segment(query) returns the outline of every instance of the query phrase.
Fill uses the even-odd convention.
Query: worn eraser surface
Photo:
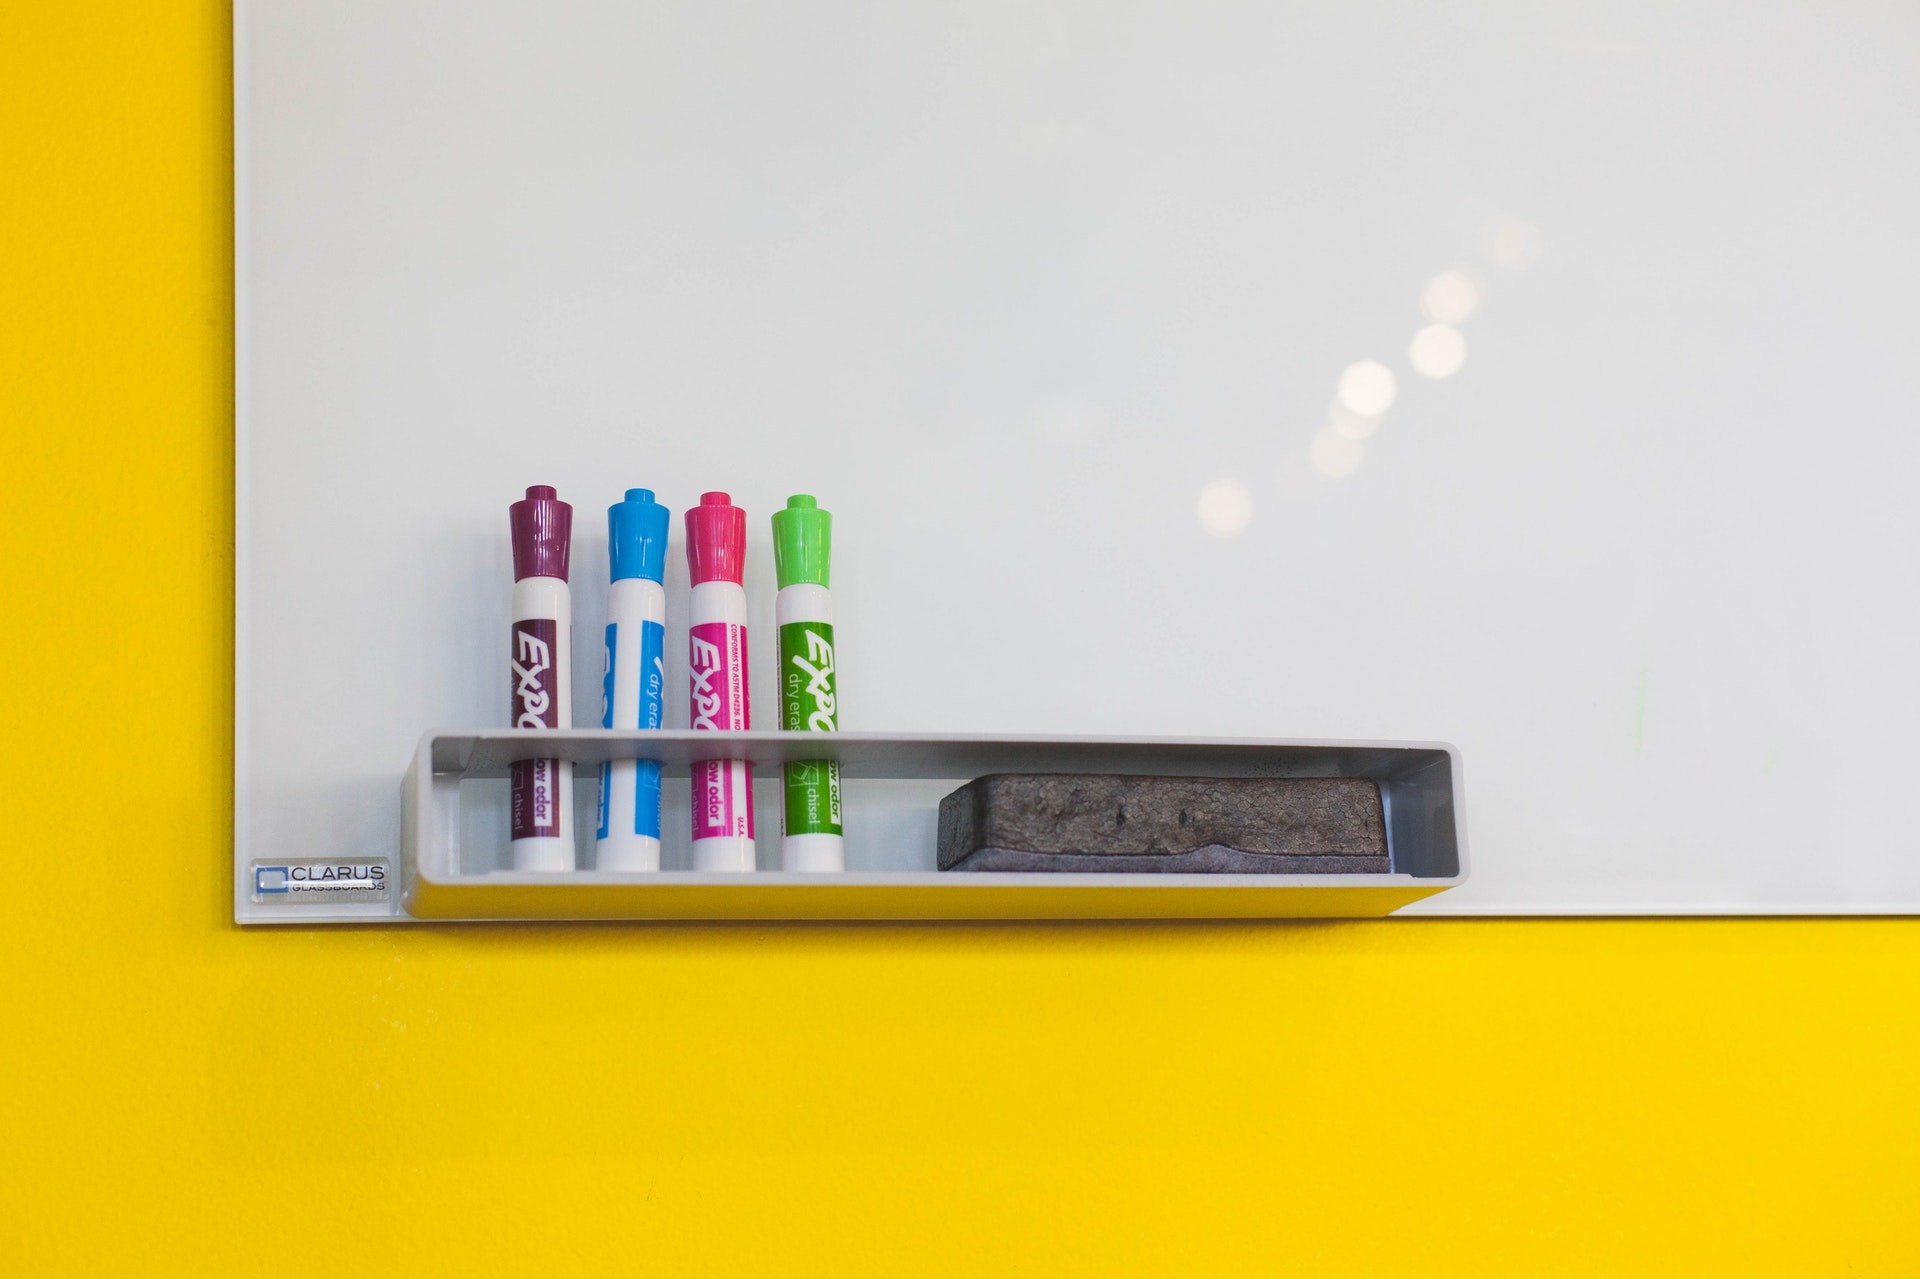
[[[938,864],[941,870],[1087,872],[1340,874],[1388,872],[1390,862],[1378,783],[1365,778],[1207,778],[1072,774],[1001,774],[978,778],[945,797],[939,809]]]

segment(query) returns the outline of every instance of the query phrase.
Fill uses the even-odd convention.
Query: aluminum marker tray
[[[1460,883],[1466,874],[1458,755],[1449,745],[1279,740],[1127,739],[856,734],[453,730],[426,733],[405,781],[401,894],[387,909],[395,919],[806,920],[981,920],[1321,918],[1379,916]],[[931,837],[920,848],[876,847],[885,826],[863,827],[859,812],[875,786],[918,785],[923,803],[977,775],[1013,771],[1107,772],[1189,776],[1366,777],[1379,782],[1386,814],[1391,872],[1380,875],[1210,875],[939,873]],[[752,762],[766,785],[789,760],[834,758],[846,784],[849,871],[832,875],[761,872],[739,876],[686,871],[530,873],[488,868],[487,851],[468,847],[462,790],[504,779],[512,761],[538,757],[570,759],[588,779],[607,758],[658,758],[668,779],[684,778],[695,759],[734,758]],[[759,830],[762,865],[777,857],[778,832]]]

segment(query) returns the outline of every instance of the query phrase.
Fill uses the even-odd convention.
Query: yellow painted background
[[[1920,1274],[1914,1164],[1920,1157],[1920,922],[1477,922],[1228,927],[486,928],[241,932],[229,923],[231,532],[229,61],[226,8],[206,3],[29,4],[0,3],[0,396],[6,598],[0,952],[0,1274],[139,1273],[171,1260],[196,1273],[566,1273],[578,1268],[654,1273]]]

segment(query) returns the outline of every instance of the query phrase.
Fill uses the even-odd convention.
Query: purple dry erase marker
[[[525,499],[510,506],[514,570],[510,660],[511,726],[528,729],[571,728],[571,614],[568,578],[572,508],[549,486],[528,487]],[[510,771],[511,846],[515,871],[570,871],[575,869],[572,763],[560,759],[516,761]]]

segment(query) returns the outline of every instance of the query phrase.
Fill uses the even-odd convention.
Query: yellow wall
[[[475,928],[241,933],[229,923],[231,452],[227,13],[209,3],[28,4],[0,4],[0,355],[8,637],[4,649],[4,924],[0,924],[0,1272],[142,1271],[167,1254],[207,1271],[502,1270],[538,1275],[547,1260],[655,1273],[1106,1273],[1911,1275],[1920,1272],[1913,1199],[1920,1146],[1920,922],[1531,922],[1219,927]]]

